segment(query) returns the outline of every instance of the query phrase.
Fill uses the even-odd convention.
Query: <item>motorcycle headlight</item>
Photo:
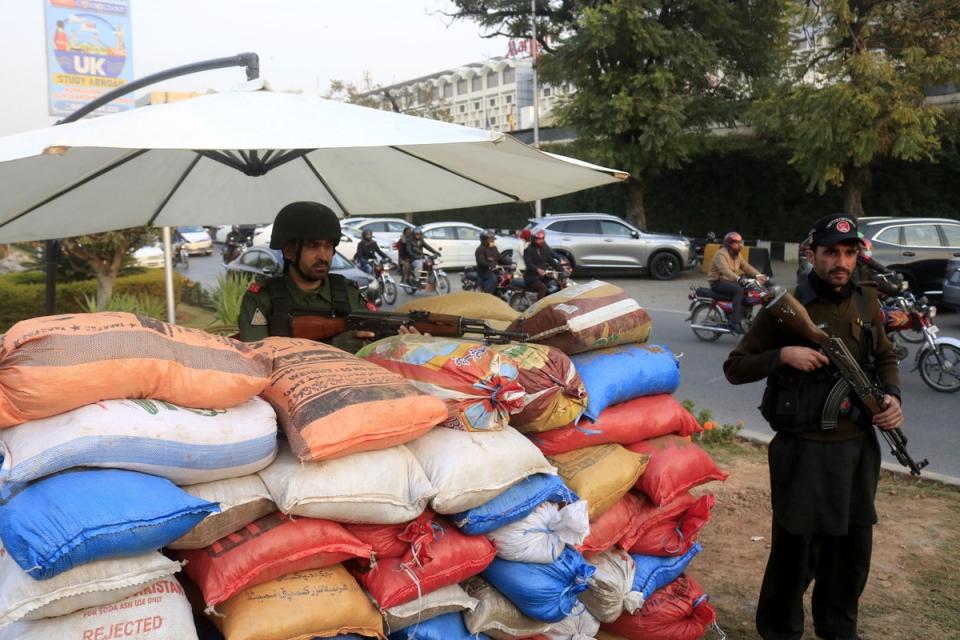
[[[928,309],[928,315],[931,319],[935,317],[936,317],[937,312],[937,308],[934,306],[930,306]]]

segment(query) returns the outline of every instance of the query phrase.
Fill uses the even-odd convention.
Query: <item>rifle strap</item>
[[[866,334],[865,338],[860,341],[859,353],[857,354],[859,363],[863,366],[872,364],[875,345],[874,329],[871,315],[866,297],[861,290],[859,286],[854,288],[853,297],[858,310],[864,333]]]
[[[271,310],[267,319],[269,336],[292,337],[291,304],[291,299],[283,277],[268,279],[265,284],[271,303]]]
[[[344,276],[337,274],[327,274],[330,281],[331,301],[335,317],[344,317],[350,314],[351,310],[347,280]]]

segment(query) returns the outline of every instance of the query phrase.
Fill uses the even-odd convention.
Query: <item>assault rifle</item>
[[[328,316],[320,313],[297,315],[292,316],[292,333],[293,337],[315,340],[326,340],[345,331],[364,331],[373,333],[375,339],[398,334],[401,327],[414,327],[421,333],[428,333],[433,336],[455,337],[468,336],[477,336],[484,341],[490,343],[502,344],[512,341],[524,342],[529,337],[526,333],[503,331],[492,328],[485,321],[453,315],[432,313],[425,311],[414,311],[407,313],[360,311],[356,311],[337,317],[332,311]]]
[[[765,297],[765,306],[777,320],[808,340],[819,345],[839,372],[840,378],[828,395],[821,417],[821,428],[830,429],[836,426],[841,406],[852,391],[872,416],[881,412],[884,393],[878,384],[867,375],[841,339],[830,335],[812,321],[806,309],[785,288],[777,286],[771,289]],[[890,447],[892,455],[914,475],[919,476],[922,469],[929,464],[927,459],[915,463],[906,448],[907,439],[899,428],[888,430],[878,429]]]

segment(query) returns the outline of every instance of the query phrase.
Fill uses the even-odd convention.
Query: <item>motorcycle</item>
[[[183,270],[189,270],[189,255],[185,246],[183,243],[177,243],[172,246],[172,267],[182,266]]]
[[[715,233],[710,230],[705,238],[691,238],[691,249],[694,253],[694,262],[695,268],[699,268],[704,263],[705,248],[707,244],[715,244],[719,242]]]
[[[367,286],[367,293],[368,297],[378,308],[383,304],[392,304],[396,302],[397,296],[397,283],[389,272],[396,269],[396,265],[390,261],[367,260],[370,270],[363,269],[375,277]]]
[[[221,252],[222,259],[224,264],[228,264],[237,258],[242,252],[244,250],[240,243],[233,239],[229,239],[225,244]],[[252,238],[246,237],[243,243],[244,247],[252,247]]]
[[[441,295],[449,293],[451,289],[450,281],[446,273],[439,267],[438,263],[439,257],[423,257],[422,267],[418,274],[413,274],[417,280],[409,281],[404,281],[400,283],[400,287],[409,295],[413,295],[419,291],[423,291],[434,292]]]
[[[883,306],[885,330],[889,333],[897,332],[902,336],[905,329],[904,322],[908,323],[910,330],[921,335],[921,344],[916,354],[912,371],[918,371],[922,381],[935,391],[949,393],[960,391],[960,340],[949,337],[937,337],[939,329],[933,322],[936,315],[936,307],[928,304],[926,297],[915,299],[911,294],[905,293],[889,304]],[[899,362],[907,356],[906,348],[895,343],[895,349]]]
[[[536,290],[526,285],[525,278],[521,275],[510,278],[507,302],[510,307],[519,312],[523,312],[536,302]],[[547,296],[570,286],[577,284],[568,277],[573,271],[566,259],[560,259],[559,269],[549,269],[544,272],[547,288]]]
[[[492,294],[508,303],[512,289],[511,285],[515,277],[516,265],[512,262],[505,262],[493,268],[494,273],[496,277],[496,285]],[[465,269],[461,278],[461,287],[463,291],[479,291],[479,279],[476,267],[469,267]],[[522,283],[522,275],[520,279]]]
[[[734,334],[730,320],[733,308],[732,300],[721,297],[710,288],[691,286],[688,296],[690,300],[690,316],[686,318],[694,334],[701,340],[707,342],[716,341],[722,334]],[[741,307],[741,318],[740,323],[745,332],[748,331],[761,306],[766,289],[754,278],[744,278],[740,280],[745,290],[743,301]],[[767,285],[772,283],[769,279]]]

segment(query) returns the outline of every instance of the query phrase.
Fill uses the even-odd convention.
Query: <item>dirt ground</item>
[[[883,472],[877,502],[879,522],[875,529],[873,560],[870,577],[861,601],[860,631],[867,640],[960,639],[960,492],[956,488]],[[700,535],[704,551],[692,563],[689,571],[705,589],[718,613],[718,624],[729,640],[758,638],[754,625],[756,601],[770,545],[769,484],[765,448],[743,442],[708,447],[715,460],[731,475],[727,482],[706,484],[701,490],[714,493],[717,499],[711,521]],[[814,639],[807,592],[806,638]]]

